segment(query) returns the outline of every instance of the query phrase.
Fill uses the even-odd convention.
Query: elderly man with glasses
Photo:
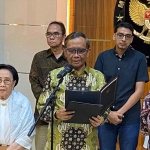
[[[90,124],[69,123],[65,123],[65,121],[70,119],[74,115],[75,111],[66,111],[65,106],[65,90],[88,91],[97,91],[101,89],[105,83],[104,75],[100,72],[91,68],[86,65],[86,60],[89,55],[89,50],[90,48],[89,41],[83,33],[79,32],[73,32],[66,37],[65,42],[65,46],[64,53],[67,59],[69,64],[72,65],[73,69],[70,73],[63,77],[63,82],[59,85],[60,89],[56,94],[57,98],[56,99],[56,104],[54,112],[54,140],[53,142],[54,146],[53,150],[94,150],[97,148],[98,136],[97,131],[97,127],[106,121],[107,116],[108,112],[106,111],[103,116],[94,116],[90,119],[89,117]],[[47,99],[59,81],[57,77],[58,73],[65,68],[60,68],[54,70],[49,73],[45,87],[39,98],[38,103],[38,108],[40,111],[43,107]],[[50,150],[50,141],[51,141],[50,137],[51,129],[49,128],[48,132],[47,143],[44,150]],[[51,116],[47,108],[43,116],[46,121],[46,115]]]
[[[66,36],[66,30],[64,24],[60,22],[54,21],[50,23],[47,29],[46,35],[47,43],[48,44],[50,48],[48,50],[44,50],[37,53],[35,55],[32,62],[29,78],[31,85],[32,91],[37,101],[41,93],[45,83],[46,78],[49,72],[50,71],[57,68],[64,66],[67,62],[67,61],[63,53],[64,46],[62,44]],[[36,126],[36,131],[35,142],[36,150],[43,150],[44,146],[46,142],[47,129],[48,125],[46,122],[40,121],[39,120],[37,127]],[[39,115],[37,110],[35,106],[35,119]]]

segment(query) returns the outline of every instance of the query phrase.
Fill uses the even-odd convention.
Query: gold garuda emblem
[[[150,44],[150,10],[149,3],[150,5],[150,0],[147,0],[147,5],[143,3],[138,0],[130,0],[129,9],[129,14],[132,21],[139,26],[142,26],[143,28],[141,32],[140,33],[135,30],[134,29],[134,34],[140,38],[140,39],[144,40],[144,43]]]

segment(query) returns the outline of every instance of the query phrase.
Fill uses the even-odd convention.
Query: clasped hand
[[[108,118],[109,122],[115,125],[117,125],[122,122],[123,116],[124,118],[123,114],[118,113],[120,112],[115,111],[111,111],[108,116]]]
[[[55,114],[55,116],[57,119],[64,120],[68,120],[72,118],[75,112],[76,111],[66,111],[66,109],[64,108],[60,108],[62,109],[57,110]],[[98,115],[97,117],[93,117],[90,119],[89,119],[91,124],[95,127],[96,127],[103,123],[103,118]]]

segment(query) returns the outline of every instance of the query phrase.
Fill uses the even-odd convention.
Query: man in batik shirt
[[[97,132],[97,126],[101,125],[106,120],[108,111],[105,112],[104,116],[91,117],[93,118],[88,120],[90,120],[90,124],[65,123],[62,121],[69,120],[73,116],[72,111],[66,111],[65,106],[65,90],[69,90],[90,91],[96,91],[101,89],[105,83],[104,75],[100,72],[88,67],[86,64],[86,59],[89,54],[89,47],[90,49],[89,41],[83,33],[79,32],[72,32],[65,40],[65,47],[64,54],[67,59],[69,64],[73,65],[73,70],[64,77],[63,81],[60,85],[60,90],[56,93],[57,97],[56,100],[56,104],[54,112],[54,140],[53,144],[54,146],[53,150],[96,150],[97,148],[98,135]],[[52,92],[53,90],[58,84],[59,79],[57,79],[57,75],[60,71],[64,69],[63,66],[62,68],[56,69],[50,72],[47,78],[46,84],[42,94],[40,96],[38,103],[38,109],[41,110],[45,104],[46,100]],[[50,150],[51,145],[50,142],[51,141],[50,136],[51,133],[50,126],[48,130],[47,143],[44,150]],[[46,117],[45,115],[45,120],[47,120]]]

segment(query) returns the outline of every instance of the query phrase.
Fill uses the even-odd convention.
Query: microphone
[[[72,65],[68,64],[67,64],[63,70],[62,70],[57,74],[57,78],[63,78],[67,73],[71,72],[73,68]]]

